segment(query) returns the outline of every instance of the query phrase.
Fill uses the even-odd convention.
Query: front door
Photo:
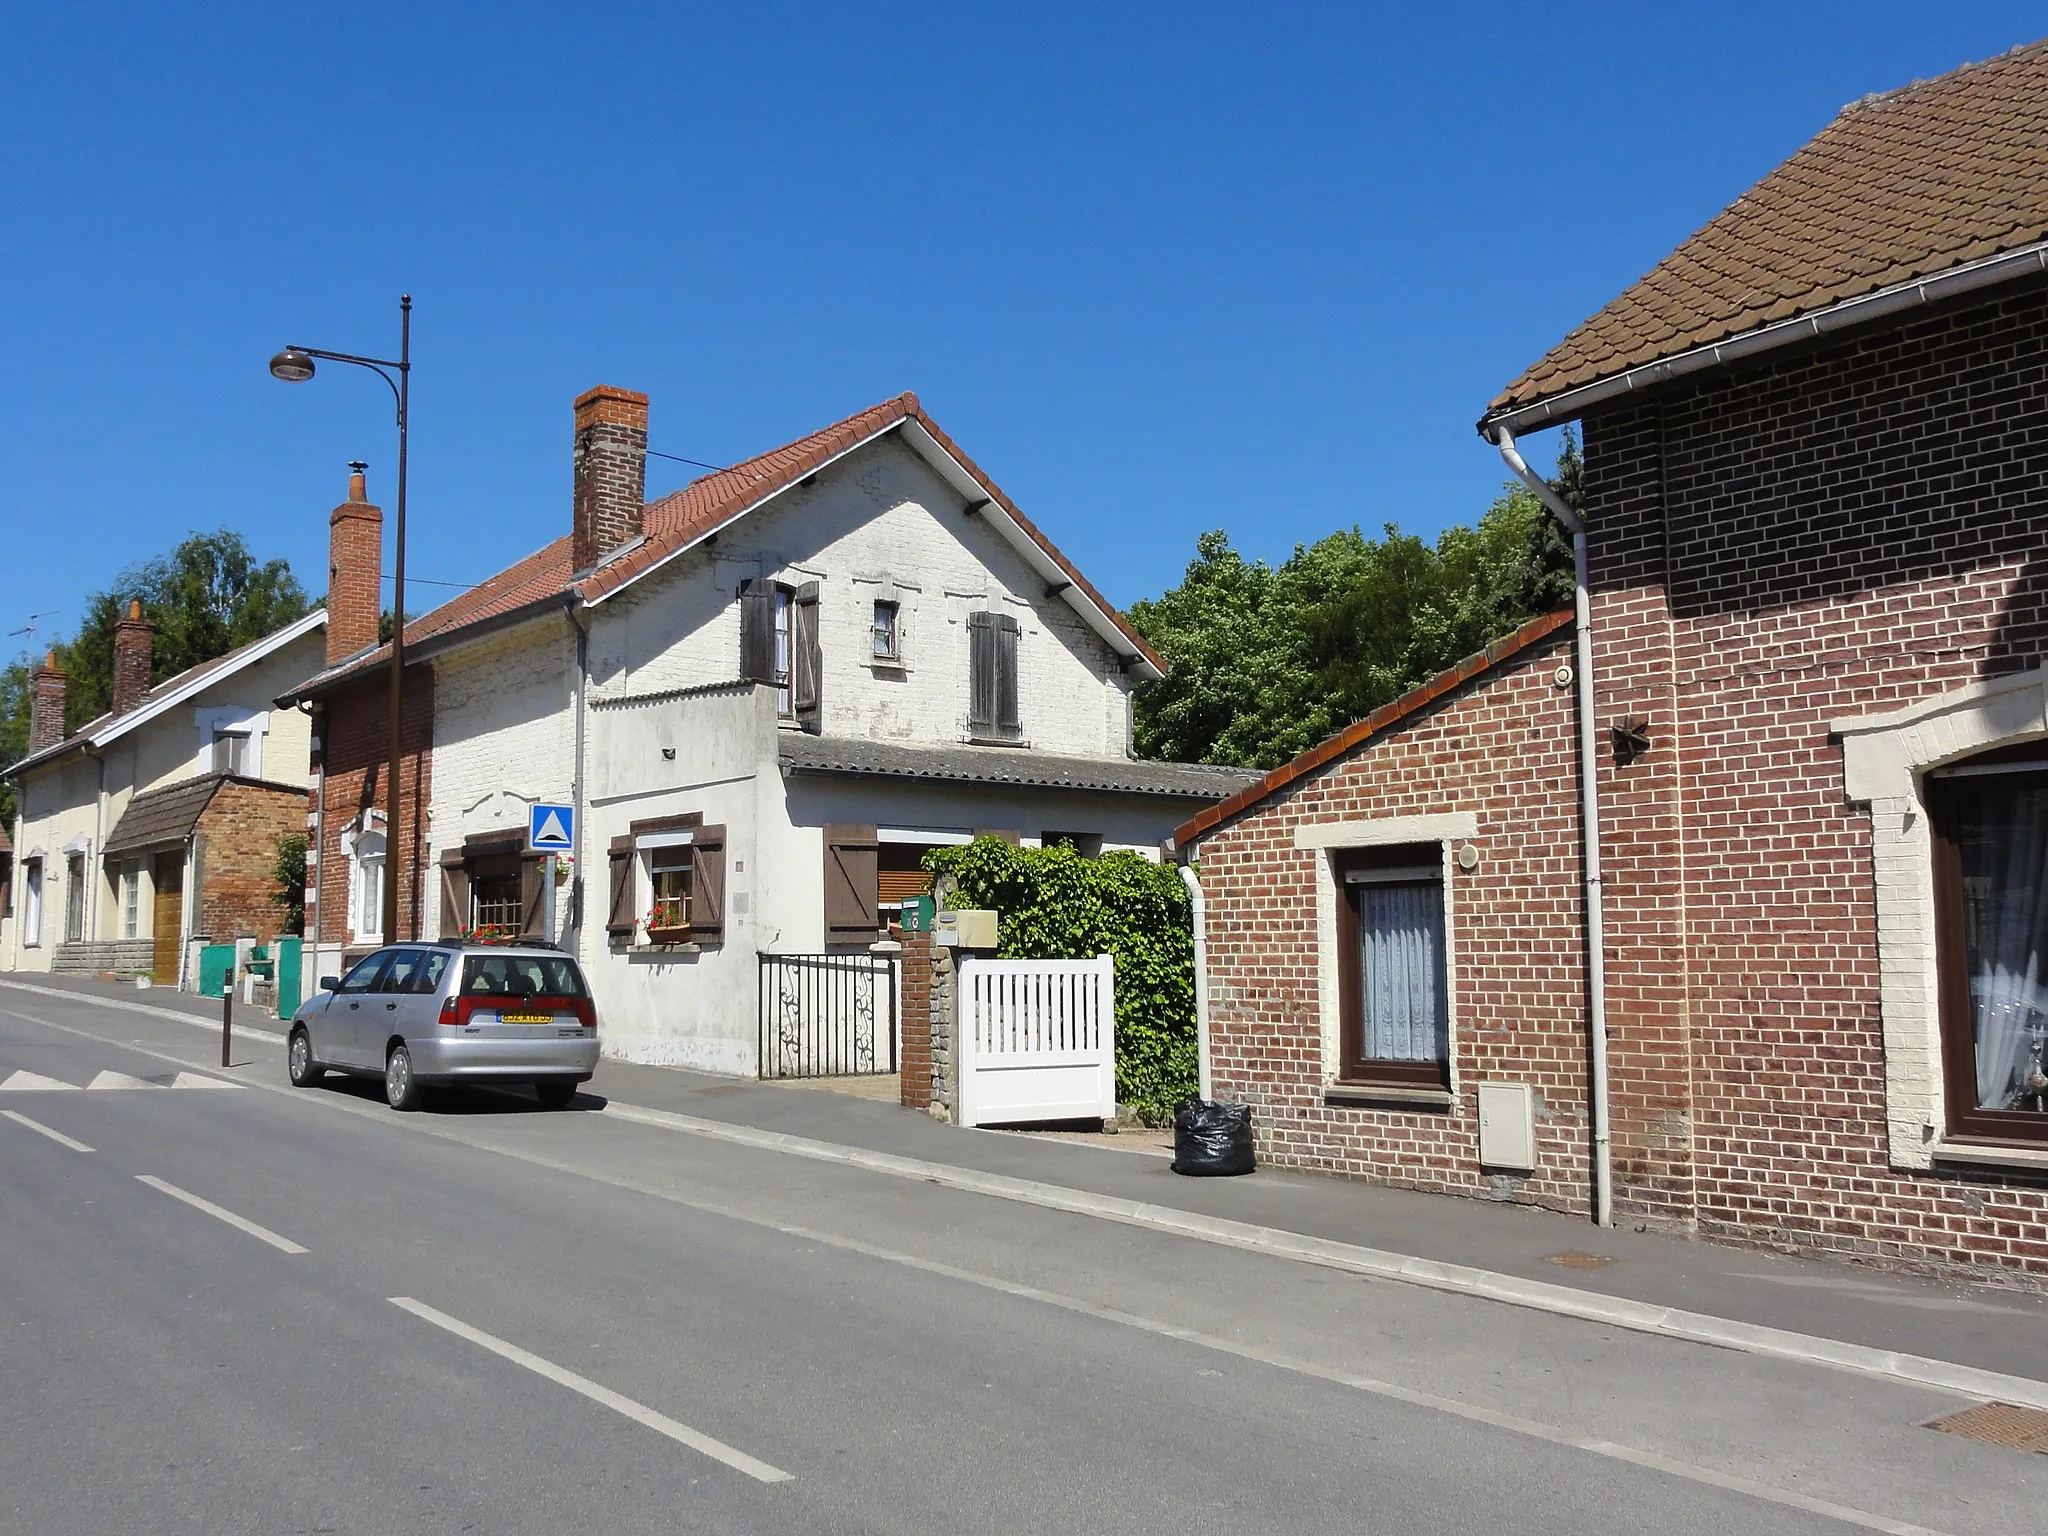
[[[176,986],[179,978],[182,925],[184,856],[182,850],[158,854],[154,860],[152,922],[153,951],[152,980],[155,985]]]

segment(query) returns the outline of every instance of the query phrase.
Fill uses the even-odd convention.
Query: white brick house
[[[884,939],[892,904],[916,885],[922,851],[990,830],[1029,844],[1064,836],[1086,849],[1156,849],[1176,821],[1248,780],[1232,772],[1130,759],[1130,687],[1163,664],[1115,611],[906,394],[652,503],[643,503],[647,400],[604,387],[577,400],[574,517],[570,533],[408,629],[408,659],[434,667],[431,776],[422,864],[424,936],[507,921],[538,935],[547,908],[538,862],[519,857],[527,805],[550,800],[578,807],[578,858],[557,889],[558,935],[590,973],[610,1054],[739,1074],[757,1071],[758,955],[864,950]],[[386,659],[382,649],[309,680],[293,696],[314,697]]]

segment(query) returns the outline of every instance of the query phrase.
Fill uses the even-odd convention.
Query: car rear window
[[[465,957],[461,994],[467,996],[519,996],[538,995],[580,998],[587,995],[579,969],[573,960],[558,956],[504,955],[472,955]]]

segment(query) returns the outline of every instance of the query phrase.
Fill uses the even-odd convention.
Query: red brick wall
[[[1463,1195],[1490,1194],[1580,1210],[1590,1203],[1581,889],[1573,696],[1553,675],[1570,656],[1568,628],[1535,645],[1498,670],[1199,842],[1195,853],[1208,904],[1213,1083],[1219,1095],[1251,1103],[1262,1158]],[[1326,854],[1293,846],[1298,823],[1474,812],[1480,865],[1448,880],[1455,1103],[1449,1111],[1325,1104],[1317,923],[1317,881],[1328,879]],[[1477,1160],[1476,1082],[1482,1079],[1526,1080],[1538,1091],[1539,1167],[1527,1179],[1481,1174]]]
[[[1593,572],[1616,1198],[1622,1218],[1691,1227],[1713,1236],[1931,1267],[2048,1274],[2048,1188],[2019,1176],[1898,1171],[1888,1165],[1870,819],[1847,795],[1828,721],[1897,707],[1994,673],[2039,665],[2048,645],[2048,288],[2031,291],[1675,387],[1584,424]],[[1590,1198],[1573,702],[1549,683],[1569,636],[1561,632],[1539,660],[1518,659],[1200,842],[1195,851],[1210,898],[1211,1003],[1218,1090],[1256,1104],[1265,1157],[1413,1186],[1586,1208]],[[1330,1106],[1322,1103],[1313,886],[1320,855],[1293,849],[1297,822],[1458,810],[1477,813],[1482,864],[1451,881],[1456,1104],[1449,1114]],[[1489,1180],[1478,1171],[1471,1083],[1482,1076],[1535,1080],[1543,1102],[1541,1167],[1526,1181]],[[1652,749],[1628,767],[1614,763],[1607,731],[1627,716],[1646,722]]]
[[[2040,539],[2048,458],[2048,294],[2038,288],[2019,297],[1923,318],[1906,327],[1686,388],[1585,424],[1602,726],[1628,713],[1651,720],[1652,752],[1630,767],[1602,767],[1603,836],[1609,855],[1609,1017],[1616,1048],[1617,1174],[1633,1207],[1683,1216],[1688,1205],[1657,1132],[1689,1133],[1698,1226],[1727,1237],[1955,1265],[2005,1263],[2048,1274],[2048,1193],[2013,1181],[1892,1171],[1887,1160],[1870,820],[1847,799],[1829,720],[1896,707],[1995,673],[2039,664],[2048,630],[2048,558]]]
[[[325,819],[318,867],[316,912],[309,914],[309,930],[316,924],[321,944],[352,945],[355,936],[348,926],[348,861],[343,842],[344,830],[367,808],[384,811],[389,715],[388,669],[373,673],[327,699],[315,728],[323,743],[315,765],[325,784]],[[399,935],[386,937],[417,937],[427,834],[425,816],[431,789],[431,742],[434,679],[430,665],[405,667],[401,727],[401,839],[387,841],[387,877],[399,879]],[[310,818],[319,790],[318,782],[301,809]]]
[[[904,932],[899,926],[891,931],[901,942],[901,995],[899,1001],[899,1101],[903,1106],[921,1110],[929,1107],[932,1097],[932,1072],[931,965],[933,949],[929,932]]]
[[[195,826],[205,839],[197,930],[219,943],[247,933],[267,942],[282,932],[286,910],[275,898],[279,888],[273,874],[280,837],[305,831],[303,797],[288,788],[231,782],[221,784]]]

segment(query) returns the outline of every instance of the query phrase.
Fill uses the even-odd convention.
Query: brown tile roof
[[[1299,756],[1264,775],[1259,781],[1198,813],[1177,827],[1172,835],[1176,847],[1187,847],[1226,821],[1241,814],[1304,777],[1336,761],[1474,679],[1572,623],[1572,610],[1562,610],[1537,618],[1350,725]]]
[[[154,702],[203,682],[210,674],[231,669],[251,651],[278,639],[289,624],[214,658],[199,663],[155,685],[123,716],[118,717],[111,711],[103,713],[61,740],[0,770],[9,775],[43,763],[85,744],[119,719],[136,716]],[[305,623],[304,618],[293,623]]]
[[[981,485],[983,489],[1072,582],[1105,612],[1131,647],[1163,672],[1166,664],[1117,611],[926,414],[914,394],[906,392],[793,442],[726,469],[715,471],[644,507],[642,539],[575,581],[568,534],[406,626],[405,637],[409,648],[550,597],[597,602],[695,542],[750,511],[768,497],[797,483],[832,459],[895,427],[914,420]],[[342,663],[300,685],[299,694],[383,665],[389,658],[388,643]]]
[[[1825,129],[1517,378],[1492,402],[1490,417],[1775,322],[2048,238],[2048,40],[1847,106]]]

